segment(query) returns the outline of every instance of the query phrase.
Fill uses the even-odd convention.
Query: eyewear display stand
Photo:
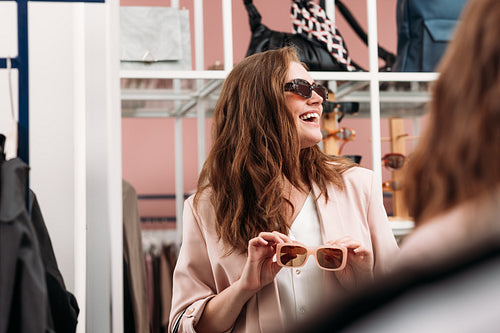
[[[324,112],[321,117],[321,128],[327,130],[328,132],[332,132],[338,129],[338,115],[334,110],[331,112]],[[323,151],[329,155],[335,155],[335,156],[339,155],[339,148],[338,141],[335,136],[331,135],[323,141]],[[328,99],[331,101],[335,101],[335,96],[333,93],[329,93]]]
[[[397,117],[391,117],[389,119],[390,145],[392,153],[402,154],[402,155],[406,156],[406,140],[408,136],[405,132],[404,123],[404,119]],[[408,209],[405,204],[402,195],[401,189],[397,189],[392,191],[393,205],[393,216],[396,218],[401,218],[408,219],[409,217]],[[398,184],[403,184],[404,173],[403,168],[392,170],[392,181]]]
[[[407,234],[413,229],[414,225],[413,219],[409,215],[408,209],[403,199],[403,194],[400,188],[392,190],[393,210],[393,216],[388,217],[391,224],[391,227],[396,237],[401,237]],[[414,138],[407,135],[404,126],[404,120],[399,117],[388,117],[389,125],[389,131],[390,135],[389,139],[390,143],[391,153],[400,154],[406,156],[406,141]],[[392,169],[392,181],[403,186],[404,182],[404,167],[399,169]]]

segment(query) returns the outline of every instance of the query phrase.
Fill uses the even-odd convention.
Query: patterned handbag
[[[249,16],[249,21],[252,34],[249,47],[246,56],[256,53],[261,52],[271,49],[277,49],[286,46],[295,46],[298,51],[300,60],[308,65],[309,70],[318,71],[353,71],[362,69],[354,63],[350,59],[342,38],[337,30],[324,13],[321,7],[317,8],[309,5],[313,1],[298,1],[294,0],[291,6],[294,24],[300,32],[294,33],[288,33],[271,30],[261,22],[261,16],[251,0],[243,0]],[[324,36],[323,40],[317,37]],[[307,27],[311,27],[310,31]]]
[[[357,68],[353,66],[343,39],[340,33],[333,22],[327,17],[325,12],[322,7],[310,0],[292,0],[291,13],[294,33],[309,39],[314,39],[320,42],[328,51],[339,64],[343,68],[348,71],[355,71]]]

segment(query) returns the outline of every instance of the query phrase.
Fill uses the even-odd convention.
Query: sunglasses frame
[[[385,181],[382,183],[382,187],[383,191],[388,192],[395,192],[400,191],[402,190],[404,185],[402,181],[398,180],[388,180],[390,181]]]
[[[352,141],[354,140],[356,136],[356,132],[353,128],[342,127],[335,130],[322,129],[322,135],[325,131],[327,134],[327,136],[323,138],[323,141],[328,139],[329,137],[334,136],[336,140],[345,141]],[[339,133],[346,132],[344,131],[348,131],[351,133],[347,139],[337,137]]]
[[[345,127],[341,127],[341,128],[331,131],[333,130],[328,130],[324,128],[321,129],[322,134],[323,138],[322,141],[325,141],[332,136],[334,136],[336,140],[341,141],[342,141],[342,143],[338,149],[338,154],[340,155],[344,147],[347,143],[347,142],[352,141],[354,140],[356,136],[356,132],[354,129]],[[338,133],[348,131],[352,134],[346,139],[342,139],[338,137]],[[324,134],[324,133],[326,132],[326,138]]]
[[[276,247],[276,259],[279,266],[286,268],[299,268],[304,267],[308,260],[310,256],[313,255],[315,259],[316,263],[318,267],[324,270],[331,271],[338,271],[344,269],[346,265],[347,261],[347,250],[345,247],[337,246],[322,245],[322,246],[311,247],[298,243],[279,243]],[[281,263],[280,258],[281,251],[284,246],[290,246],[299,247],[303,248],[307,250],[306,258],[302,264],[297,266],[287,266]],[[320,265],[317,255],[318,250],[322,249],[332,249],[341,250],[342,254],[342,260],[341,265],[337,268],[326,268]]]
[[[405,155],[398,153],[388,153],[383,156],[381,160],[382,160],[382,165],[387,168],[391,170],[398,170],[402,169],[407,158]],[[392,157],[402,158],[402,163],[400,167],[396,168],[390,166],[388,160]]]
[[[324,86],[320,84],[315,83],[311,84],[307,81],[303,79],[298,78],[286,83],[285,84],[284,90],[292,92],[301,97],[308,99],[312,97],[312,92],[314,91],[322,98],[324,102],[328,101],[328,89]],[[298,86],[301,85],[308,87],[309,91],[308,95],[304,94],[300,91]],[[322,96],[321,90],[317,89],[322,89],[325,96]]]

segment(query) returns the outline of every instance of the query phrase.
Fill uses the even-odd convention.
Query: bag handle
[[[344,18],[345,18],[348,23],[361,40],[368,46],[368,41],[367,34],[355,18],[347,7],[339,0],[335,0],[335,4]],[[390,70],[392,67],[396,59],[396,55],[393,53],[378,45],[378,56],[384,60],[385,64],[384,68]],[[325,0],[321,0],[320,4],[324,9],[325,4]]]
[[[256,7],[254,5],[252,0],[244,0],[244,4],[248,13],[249,19],[249,23],[251,30],[252,34],[261,24],[261,22],[262,18]]]

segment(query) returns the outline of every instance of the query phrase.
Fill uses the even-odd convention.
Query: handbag
[[[297,33],[288,33],[271,30],[261,22],[263,19],[251,0],[243,0],[248,13],[251,32],[251,39],[246,56],[272,49],[278,49],[285,46],[294,46],[297,50],[300,60],[308,66],[309,70],[316,71],[353,71],[360,70],[360,67],[354,63],[348,58],[348,54],[342,38],[336,29],[329,31],[336,43],[338,58],[328,49],[328,45],[314,37],[313,33],[310,34],[303,28],[309,25],[307,21],[317,18],[313,15],[301,14],[302,9],[308,10],[308,5],[314,3],[311,1],[299,1],[294,0],[292,3],[292,15],[295,3],[295,16],[297,24],[296,29],[301,30]],[[316,14],[322,12],[318,8],[314,8]],[[319,20],[325,20],[325,18],[321,17]]]
[[[397,56],[393,71],[414,72],[431,72],[435,70],[449,42],[452,38],[454,29],[467,0],[398,0],[396,17],[397,19],[397,34],[398,38],[397,47]]]
[[[361,67],[349,58],[346,46],[340,33],[324,12],[325,0],[320,0],[319,6],[310,0],[293,0],[291,5],[294,30],[295,34],[275,31],[271,30],[261,23],[261,16],[253,4],[251,0],[244,0],[245,6],[247,10],[252,34],[247,56],[256,53],[289,45],[294,45],[298,51],[300,60],[306,64],[310,70],[329,71],[364,71]],[[348,9],[340,0],[336,0],[335,4],[341,14],[346,20],[350,26],[363,42],[367,45],[367,34]],[[378,55],[386,64],[379,70],[386,71],[391,69],[397,56],[378,45]]]

